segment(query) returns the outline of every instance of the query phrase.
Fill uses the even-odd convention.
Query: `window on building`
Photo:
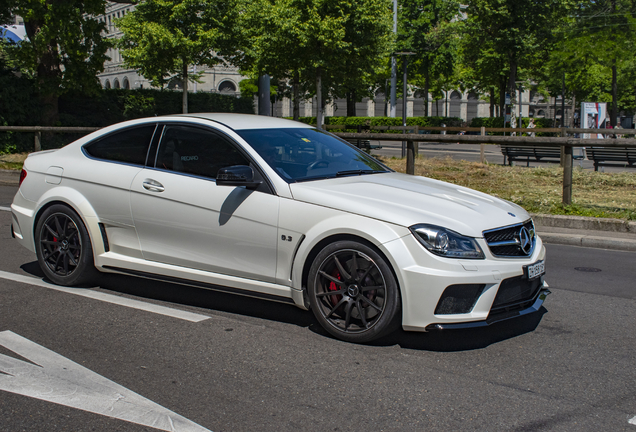
[[[236,92],[236,87],[234,83],[226,80],[221,83],[220,84],[218,88],[219,92]]]

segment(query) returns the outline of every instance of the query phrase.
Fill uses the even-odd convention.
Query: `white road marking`
[[[211,318],[208,316],[189,312],[127,298],[113,295],[85,288],[73,288],[58,286],[33,277],[2,271],[0,271],[0,278],[42,287],[98,300],[131,308],[145,311],[193,322],[198,322]]]
[[[628,423],[634,425],[636,425],[636,416],[635,416],[629,420]]]
[[[0,211],[4,211],[11,212],[11,208],[9,207],[0,206]]]
[[[0,354],[0,390],[54,403],[166,431],[205,432],[209,430],[123,387],[56,353],[10,331],[2,331],[0,335],[0,345],[31,361],[36,365]]]

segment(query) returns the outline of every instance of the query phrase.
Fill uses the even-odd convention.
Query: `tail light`
[[[27,176],[27,171],[24,169],[22,169],[20,174],[19,185],[20,187],[22,183],[26,178]]]

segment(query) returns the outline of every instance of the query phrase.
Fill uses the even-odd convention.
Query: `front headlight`
[[[425,224],[419,224],[409,227],[411,231],[422,245],[431,252],[437,255],[450,258],[473,259],[484,259],[485,257],[480,247],[477,243],[474,238],[468,237],[442,227]]]

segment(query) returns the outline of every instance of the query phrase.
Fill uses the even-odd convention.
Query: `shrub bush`
[[[102,127],[126,120],[157,115],[180,114],[182,107],[182,93],[178,91],[147,89],[126,90],[122,89],[102,89],[92,96],[70,91],[58,99],[59,120],[57,126],[69,126]],[[34,126],[40,124],[40,111],[32,79],[18,77],[9,70],[0,68],[0,124],[7,126]],[[190,112],[219,112],[254,113],[253,99],[210,93],[201,92],[188,94]],[[33,150],[34,140],[33,133],[7,132],[0,132],[0,154],[25,152]],[[42,149],[58,148],[80,137],[79,134],[50,133],[43,136]]]

